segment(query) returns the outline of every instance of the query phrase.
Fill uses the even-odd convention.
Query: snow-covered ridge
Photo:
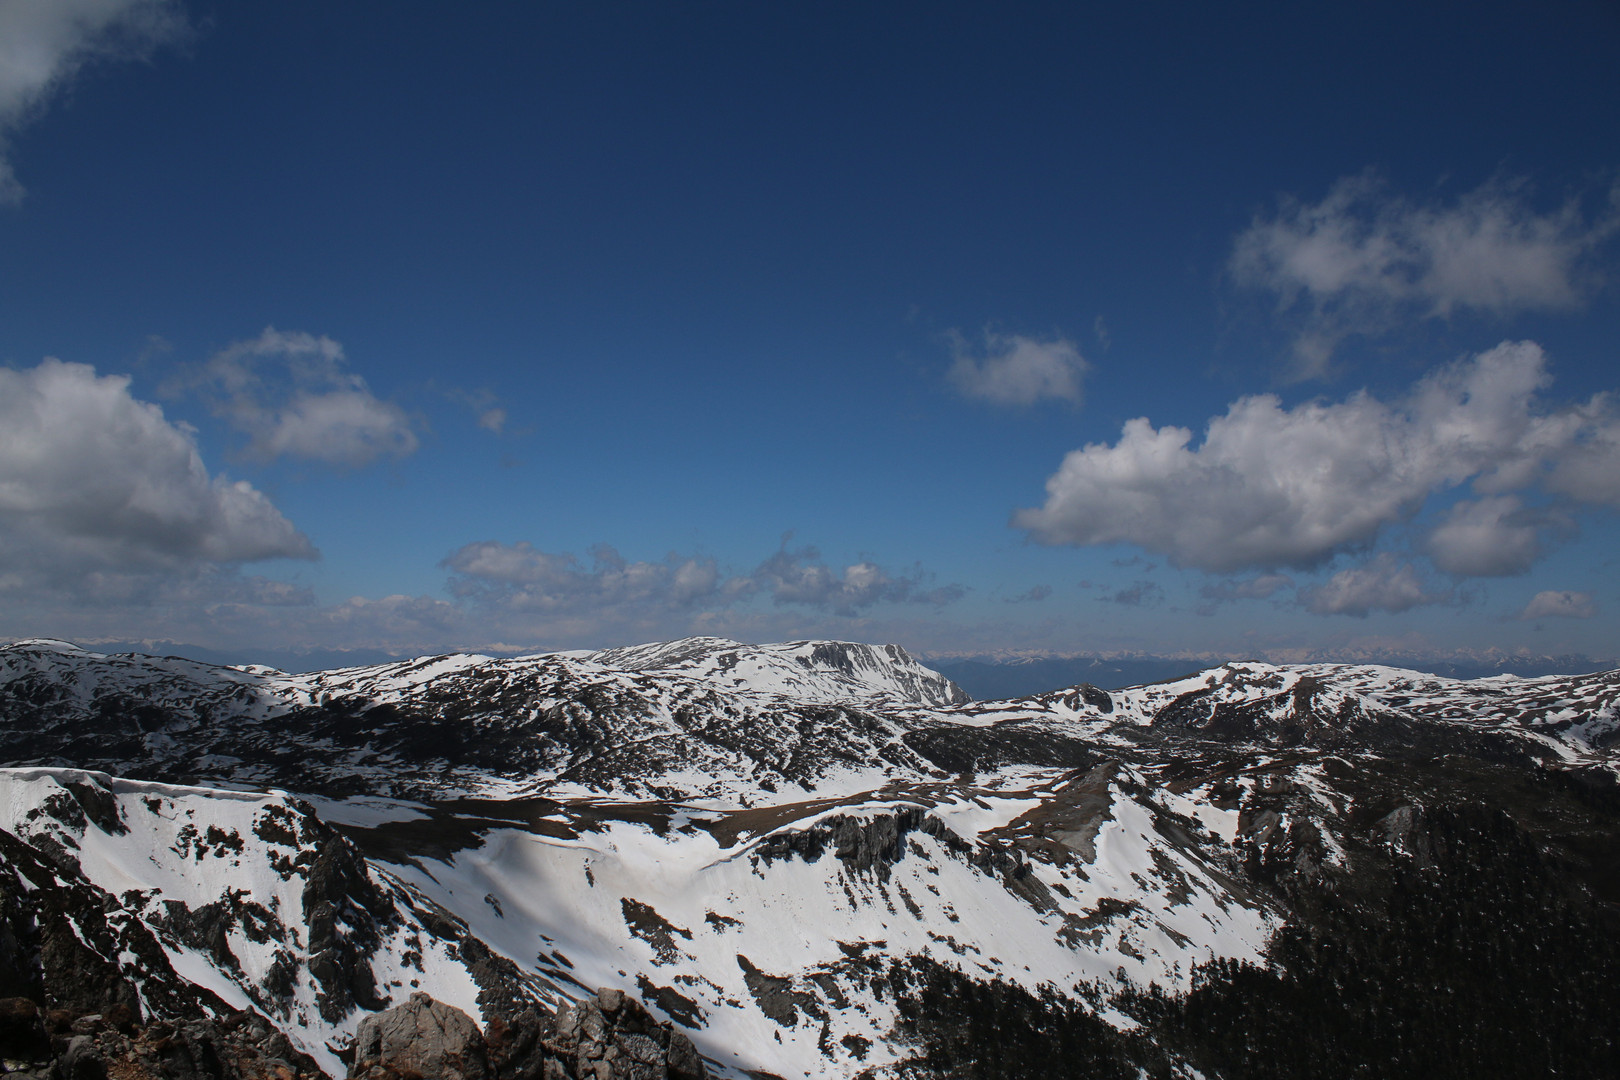
[[[335,1077],[345,1070],[333,1051],[345,1043],[364,1014],[427,984],[442,999],[478,1015],[479,979],[471,970],[456,918],[387,871],[369,865],[307,805],[283,793],[256,794],[133,781],[80,770],[0,770],[0,828],[45,858],[32,869],[29,892],[87,886],[100,896],[88,909],[64,905],[75,935],[95,948],[101,962],[134,987],[142,1014],[162,1017],[180,994],[199,993],[204,1008],[256,1009],[272,1020]],[[519,979],[539,1001],[560,997],[545,979]]]
[[[720,638],[700,637],[592,652],[569,652],[500,659],[474,653],[444,654],[378,664],[293,674],[258,665],[222,666],[177,658],[130,654],[101,655],[66,641],[38,638],[0,644],[0,678],[14,678],[31,670],[62,669],[92,661],[118,678],[146,687],[165,680],[179,680],[191,687],[209,680],[259,688],[292,703],[340,690],[381,700],[421,690],[441,679],[479,668],[522,674],[558,664],[685,676],[726,690],[784,697],[805,703],[953,705],[967,702],[969,697],[945,677],[917,662],[900,646],[827,641],[748,645]]]
[[[837,794],[869,790],[894,780],[930,782],[972,765],[1055,763],[1086,756],[1079,746],[1121,747],[1152,738],[1268,747],[1305,746],[1448,752],[1458,738],[1506,738],[1535,755],[1613,767],[1620,674],[1462,682],[1372,666],[1231,664],[1174,681],[1108,692],[1085,686],[1010,701],[929,704],[960,693],[896,648],[820,642],[745,647],[715,639],[697,639],[589,654],[498,659],[463,654],[297,675],[135,655],[101,656],[49,641],[0,646],[0,765],[90,766],[121,775],[292,788],[315,794],[400,797],[499,796],[589,792],[618,798],[721,799],[740,804],[779,800],[778,792]]]
[[[401,795],[530,793],[560,785],[633,795],[744,797],[782,783],[859,789],[887,761],[919,776],[930,770],[900,743],[903,729],[880,718],[882,710],[966,699],[952,683],[917,664],[902,649],[817,641],[756,648],[710,638],[587,656],[552,654],[510,659],[461,654],[304,674],[132,655],[101,656],[51,641],[0,646],[0,734],[12,726],[15,738],[0,740],[0,764],[92,765],[120,774],[296,787],[308,791]]]
[[[966,703],[970,698],[943,675],[918,663],[902,647],[892,644],[880,646],[830,641],[804,641],[779,644],[747,645],[721,638],[700,637],[586,653],[586,658],[607,667],[631,671],[656,671],[677,673],[737,689],[774,694],[802,702],[829,703],[844,701],[882,702],[942,706]]]
[[[1415,732],[1442,739],[1447,732],[1491,732],[1512,737],[1579,762],[1616,764],[1614,748],[1620,727],[1620,670],[1583,675],[1524,678],[1506,676],[1461,680],[1383,666],[1330,664],[1276,665],[1257,662],[1234,662],[1178,679],[1110,691],[1084,686],[1017,699],[971,703],[951,711],[963,721],[983,725],[1018,720],[1047,723],[1108,742],[1135,728],[1179,729],[1222,740],[1268,744],[1302,740],[1324,745],[1337,742],[1404,738]]]
[[[0,770],[0,829],[50,856],[60,877],[90,885],[124,931],[111,962],[141,987],[144,1011],[162,1015],[160,988],[188,983],[230,1008],[256,1008],[284,1027],[335,1076],[343,1073],[336,1056],[364,1014],[423,988],[485,1022],[493,1017],[490,979],[471,962],[486,950],[507,965],[499,993],[525,994],[547,1005],[603,985],[638,994],[688,1029],[701,1050],[735,1077],[762,1066],[781,1076],[841,1076],[906,1056],[908,1044],[893,1037],[897,1004],[872,983],[895,958],[922,957],[1042,992],[1119,989],[1129,981],[1187,988],[1188,956],[1257,960],[1278,918],[1271,909],[1225,895],[1225,856],[1192,852],[1160,835],[1166,805],[1149,796],[1148,778],[1106,765],[1083,776],[1012,774],[968,786],[856,796],[795,817],[669,806],[660,825],[643,806],[561,802],[545,819],[499,821],[496,805],[455,810],[373,800],[322,805],[373,858],[335,873],[330,866],[353,852],[306,804],[283,793],[253,794],[129,781],[77,770]],[[1075,834],[1045,849],[1021,847],[1054,811]],[[138,936],[157,942],[168,970],[126,944]],[[1237,815],[1212,810],[1217,848]],[[341,922],[322,939],[319,913],[336,909]],[[1178,808],[1198,797],[1163,794]]]

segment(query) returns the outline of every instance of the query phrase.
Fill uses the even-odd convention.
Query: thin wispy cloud
[[[1445,318],[1466,311],[1500,317],[1526,311],[1564,311],[1581,305],[1598,278],[1590,257],[1620,230],[1620,186],[1593,212],[1584,211],[1580,199],[1570,198],[1552,210],[1537,210],[1526,181],[1494,180],[1452,200],[1419,203],[1394,195],[1377,175],[1371,172],[1339,180],[1322,200],[1313,204],[1286,196],[1273,213],[1259,216],[1237,237],[1228,267],[1236,284],[1275,296],[1278,314],[1295,325],[1295,374],[1303,378],[1324,375],[1342,339],[1352,334],[1381,334],[1412,319]]]
[[[1138,581],[1130,585],[1112,592],[1105,596],[1097,597],[1098,602],[1104,602],[1129,607],[1155,606],[1164,600],[1164,589],[1155,583],[1147,581]]]
[[[446,398],[468,409],[472,414],[477,427],[497,436],[504,434],[510,419],[508,409],[494,392],[486,388],[468,390],[452,387],[442,391]]]
[[[1540,396],[1550,381],[1543,352],[1534,342],[1508,343],[1434,372],[1394,404],[1361,392],[1336,402],[1310,401],[1288,409],[1272,394],[1241,398],[1209,423],[1196,446],[1190,429],[1132,419],[1114,444],[1093,444],[1070,453],[1048,483],[1045,505],[1017,512],[1012,523],[1045,544],[1091,545],[1129,543],[1166,555],[1175,565],[1219,573],[1317,567],[1338,554],[1370,544],[1383,530],[1409,519],[1433,495],[1470,484],[1476,495],[1528,497],[1533,491],[1562,502],[1620,506],[1620,410],[1607,394],[1573,406],[1554,407]],[[1559,523],[1500,501],[1465,507],[1434,531],[1429,547],[1454,573],[1507,574],[1542,550],[1537,531]],[[1496,537],[1505,551],[1491,559],[1478,553],[1480,539]]]
[[[1200,596],[1215,603],[1249,599],[1268,599],[1280,591],[1293,585],[1293,579],[1285,574],[1264,574],[1245,578],[1237,578],[1204,584],[1200,588]]]
[[[1089,367],[1074,343],[1061,337],[1044,340],[1013,334],[986,332],[979,348],[955,331],[950,336],[954,361],[947,375],[962,395],[1004,406],[1029,406],[1047,398],[1080,404],[1083,394],[1083,379]]]
[[[174,0],[0,0],[0,204],[20,202],[26,192],[10,160],[10,140],[66,92],[83,69],[98,62],[145,60],[162,46],[185,40],[189,35],[188,24],[180,4]]]
[[[1591,619],[1598,614],[1598,607],[1592,594],[1588,592],[1559,590],[1539,591],[1518,615],[1520,620],[1533,620],[1551,617],[1562,618]]]
[[[1016,596],[1005,598],[1004,603],[1036,603],[1044,601],[1051,597],[1054,590],[1050,585],[1039,584]]]

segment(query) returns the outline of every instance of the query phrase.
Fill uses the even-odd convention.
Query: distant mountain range
[[[1109,690],[1177,677],[1234,660],[1277,659],[1272,657],[1201,655],[1061,655],[1035,654],[942,654],[922,657],[934,670],[946,676],[977,700],[1036,694],[1086,682]],[[1620,658],[1601,659],[1580,655],[1512,655],[1488,651],[1421,654],[1322,651],[1290,659],[1294,662],[1377,664],[1467,680],[1509,673],[1524,676],[1591,673],[1620,666]],[[403,659],[400,655],[377,649],[261,650],[250,654],[163,640],[80,642],[101,654],[132,653],[174,656],[218,665],[259,664],[290,672],[312,672],[326,669],[391,663]],[[497,651],[494,656],[520,655]],[[657,648],[665,642],[639,648]]]
[[[1034,694],[1086,682],[1108,690],[1173,678],[1243,657],[1172,657],[1030,656],[1009,658],[935,657],[927,661],[974,697],[988,699]],[[1620,666],[1615,660],[1599,660],[1579,655],[1545,656],[1468,655],[1432,656],[1373,654],[1350,657],[1325,654],[1310,658],[1315,663],[1351,662],[1400,668],[1464,680],[1507,674],[1529,677],[1547,675],[1584,674]]]
[[[1601,1075],[1613,1069],[1620,963],[1620,671],[1466,681],[1377,665],[1231,663],[1122,689],[1089,683],[980,702],[897,647],[811,641],[761,646],[702,638],[608,650],[516,658],[446,655],[304,673],[83,649],[44,639],[0,647],[0,1059],[37,1080],[110,1076],[183,1080],[436,1073],[366,1063],[401,1023],[451,1028],[460,1009],[481,1063],[460,1080],[609,1077],[1227,1077]]]

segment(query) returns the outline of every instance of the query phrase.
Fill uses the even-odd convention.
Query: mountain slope
[[[1469,683],[1365,666],[1231,664],[1172,682],[1109,692],[1087,686],[1005,702],[971,702],[899,650],[823,642],[758,647],[699,640],[506,660],[457,655],[304,675],[131,656],[104,657],[45,641],[0,647],[0,839],[35,876],[52,875],[80,940],[113,931],[147,944],[104,948],[107,986],[125,985],[150,1013],[255,1006],[330,1072],[362,1016],[421,988],[485,1021],[618,986],[684,1028],[717,1070],[794,1076],[934,1075],[951,1056],[1011,1076],[987,1047],[1016,1036],[978,1028],[949,1004],[970,997],[1120,1075],[1249,1075],[1197,1011],[1216,1007],[1241,1020],[1256,1001],[1307,1026],[1329,1022],[1286,1002],[1312,979],[1323,1008],[1379,1008],[1325,957],[1353,954],[1388,981],[1418,959],[1375,944],[1395,925],[1418,951],[1439,931],[1498,941],[1489,905],[1617,941],[1620,889],[1615,750],[1617,674]],[[1533,984],[1538,963],[1574,973],[1575,985],[1545,991],[1583,1016],[1598,1004],[1612,950],[1575,950],[1567,934],[1514,927],[1541,952],[1510,951]],[[1390,1037],[1402,1046],[1457,1038],[1438,1028]],[[1486,986],[1468,1017],[1497,1009]]]

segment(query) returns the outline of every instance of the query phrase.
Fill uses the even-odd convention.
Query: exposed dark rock
[[[648,942],[654,950],[654,962],[658,964],[669,964],[677,962],[682,955],[674,940],[676,936],[689,940],[693,937],[689,930],[673,925],[665,919],[650,905],[631,898],[622,898],[621,903],[622,913],[626,924],[632,934]]]
[[[643,1000],[651,1003],[686,1027],[697,1028],[707,1024],[706,1011],[694,1000],[670,986],[658,986],[642,974],[637,981]]]
[[[659,1022],[635,999],[615,988],[602,988],[593,999],[565,1004],[558,1013],[550,1036],[542,1041],[544,1054],[539,1075],[546,1080],[666,1080],[704,1080],[707,1072],[689,1039],[666,1023]]]
[[[10,984],[48,1010],[60,1010],[75,1016],[91,1015],[126,1016],[125,1027],[142,1020],[144,1004],[160,1017],[189,1017],[218,1014],[231,1011],[214,993],[177,977],[151,929],[129,913],[118,899],[39,856],[34,846],[0,830],[0,905],[11,905],[5,923],[13,932],[12,966],[3,974]],[[139,992],[127,972],[138,971],[143,982]],[[112,958],[126,957],[128,969]]]
[[[399,917],[392,901],[371,881],[364,859],[350,841],[333,831],[322,837],[314,865],[310,869],[303,892],[303,904],[308,927],[309,970],[321,987],[316,1000],[324,1018],[337,1023],[357,1006],[373,1011],[388,1004],[379,994],[369,960],[380,944],[379,927],[392,926]]]
[[[792,978],[768,974],[760,970],[745,956],[738,954],[736,958],[739,968],[743,971],[745,983],[756,1003],[765,1015],[783,1027],[794,1027],[798,1021],[798,1011],[801,1007],[812,1016],[822,1012],[819,1002],[814,993],[795,989]]]
[[[129,831],[123,820],[116,796],[106,785],[107,777],[90,774],[84,779],[69,779],[63,781],[63,786],[77,802],[87,819],[102,831],[111,835],[125,835]]]
[[[881,881],[889,878],[889,867],[907,854],[906,837],[914,831],[941,838],[947,844],[967,851],[967,846],[941,822],[921,808],[909,807],[894,812],[863,818],[841,815],[829,816],[810,828],[779,832],[768,838],[755,848],[754,855],[767,862],[777,858],[797,857],[809,861],[817,861],[829,846],[850,872],[859,874],[872,873]]]
[[[958,725],[923,727],[907,732],[903,737],[904,744],[939,769],[952,774],[973,773],[1013,765],[1028,765],[1071,769],[1089,767],[1100,759],[1093,743],[1045,730],[1031,730],[1014,719],[983,727],[962,727]]]
[[[312,1058],[300,1052],[263,1017],[253,1013],[225,1013],[217,1019],[158,1020],[144,1026],[135,1024],[132,1011],[117,1005],[102,1013],[76,1015],[70,1010],[51,1010],[49,1035],[34,1003],[26,999],[0,1000],[0,1053],[11,1076],[32,1076],[40,1080],[228,1080],[322,1080],[323,1075]]]

